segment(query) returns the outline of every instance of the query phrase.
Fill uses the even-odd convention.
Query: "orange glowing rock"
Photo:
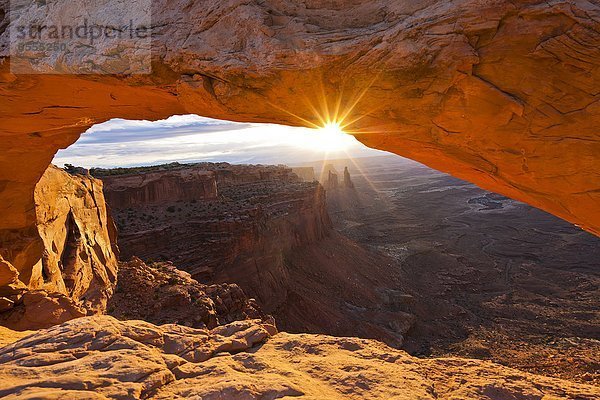
[[[154,8],[153,74],[137,76],[11,75],[8,57],[0,60],[0,142],[0,254],[26,276],[34,264],[33,259],[19,259],[21,252],[11,251],[17,241],[38,259],[43,250],[35,239],[37,233],[33,190],[57,150],[72,144],[87,127],[112,118],[157,119],[176,114],[191,113],[240,121],[272,122],[309,126],[340,115],[345,116],[345,129],[368,146],[393,152],[550,212],[593,233],[600,234],[600,67],[600,12],[598,6],[584,0],[565,3],[461,0],[450,3],[439,0],[412,2],[354,1],[349,4],[312,2],[309,8],[290,2],[267,1],[258,3],[209,1],[187,7],[181,0],[159,0]],[[82,63],[76,54],[65,63]],[[7,41],[8,29],[0,34],[0,42]],[[1,12],[3,23],[10,14]]]

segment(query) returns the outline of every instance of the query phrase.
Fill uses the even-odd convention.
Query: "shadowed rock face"
[[[414,317],[380,295],[382,288],[393,284],[395,276],[390,259],[368,251],[333,231],[327,209],[325,189],[314,179],[314,170],[310,168],[310,182],[303,182],[289,167],[264,165],[231,165],[227,163],[199,163],[186,165],[179,164],[128,169],[124,168],[92,172],[106,182],[105,193],[119,230],[119,247],[124,260],[134,255],[144,260],[168,260],[203,284],[217,284],[209,286],[191,282],[178,276],[165,277],[164,270],[134,262],[121,264],[117,290],[109,305],[109,313],[120,318],[142,319],[155,323],[205,324],[211,328],[213,323],[260,316],[251,309],[260,307],[275,318],[279,327],[287,331],[376,338],[397,347],[401,345],[405,335],[414,322]],[[132,177],[145,181],[162,179],[160,175],[186,174],[200,171],[211,171],[216,175],[219,199],[203,201],[174,201],[161,204],[148,203],[125,209],[113,204],[112,187],[126,188]],[[231,299],[220,311],[210,304],[214,298]],[[229,283],[235,283],[256,301],[246,299],[237,286]],[[165,285],[171,280],[183,282],[177,286]],[[173,187],[173,193],[181,192],[182,188]]]
[[[232,165],[225,163],[200,163],[187,165],[165,166],[162,172],[139,171],[135,174],[126,169],[108,170],[106,175],[98,175],[105,183],[105,193],[119,230],[119,244],[124,260],[136,255],[144,260],[169,260],[201,282],[235,282],[264,306],[268,313],[278,308],[286,298],[290,282],[289,272],[286,267],[284,254],[294,248],[310,245],[324,239],[330,233],[331,223],[327,213],[325,190],[316,182],[301,182],[291,169],[283,166],[251,165]],[[219,182],[215,188],[220,197],[203,201],[176,198],[157,204],[149,199],[142,199],[135,207],[123,208],[119,193],[131,192],[133,181],[138,182],[170,182],[170,193],[182,193],[189,184],[180,180],[171,182],[170,176],[209,174]],[[109,175],[112,170],[127,172],[121,175]],[[148,186],[139,186],[143,192],[148,192]]]
[[[319,120],[314,108],[325,115],[340,97],[342,111],[352,108],[347,121],[358,119],[348,129],[369,146],[400,154],[492,190],[539,207],[599,235],[600,229],[599,187],[600,121],[600,6],[585,0],[480,1],[476,0],[393,2],[353,0],[349,2],[211,1],[189,4],[179,0],[153,1],[153,72],[151,76],[12,75],[5,57],[0,63],[0,136],[4,147],[0,159],[0,242],[16,237],[25,242],[35,236],[34,187],[57,150],[72,144],[87,127],[114,117],[155,119],[186,112],[244,121],[258,121],[300,125]],[[83,61],[75,55],[58,66],[65,72]],[[7,56],[8,29],[0,33],[0,55]],[[7,0],[0,0],[1,27],[8,23]],[[53,9],[56,14],[71,4],[65,0]],[[93,60],[98,66],[110,61],[100,56]]]
[[[256,321],[239,321],[210,330],[171,325],[156,326],[142,321],[118,321],[108,315],[77,319],[22,339],[0,350],[0,396],[16,395],[25,398],[151,398],[155,399],[220,398],[250,399],[301,396],[323,399],[378,399],[391,398],[414,399],[523,399],[564,398],[588,400],[598,398],[600,392],[597,387],[533,375],[484,361],[455,358],[419,359],[371,340],[335,337],[320,335],[276,333],[272,326]]]

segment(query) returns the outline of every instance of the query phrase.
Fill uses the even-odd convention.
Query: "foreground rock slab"
[[[12,394],[26,398],[56,398],[62,396],[70,398],[144,398],[178,379],[184,370],[223,353],[234,353],[246,350],[263,342],[276,331],[271,325],[262,325],[255,321],[241,321],[209,330],[194,329],[178,325],[164,325],[159,327],[142,321],[121,322],[110,316],[98,316],[77,319],[35,334],[4,348],[0,351],[0,378],[3,382],[0,397]]]
[[[176,325],[157,326],[141,321],[119,321],[109,316],[97,316],[77,319],[30,336],[0,349],[0,396],[7,398],[68,398],[91,399],[117,398],[196,399],[230,399],[278,398],[289,396],[317,399],[377,399],[381,398],[424,399],[548,399],[561,398],[594,399],[600,397],[600,388],[529,374],[487,362],[455,358],[439,359],[418,359],[373,340],[334,337],[319,335],[275,333],[274,329],[257,321],[240,321],[211,330],[194,329]]]

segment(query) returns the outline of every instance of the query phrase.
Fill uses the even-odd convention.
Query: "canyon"
[[[328,208],[335,230],[373,251],[384,253],[395,261],[390,268],[398,272],[396,291],[412,296],[408,311],[415,316],[415,322],[405,337],[402,349],[420,357],[440,357],[457,356],[489,360],[524,371],[584,383],[600,385],[600,288],[600,239],[546,213],[505,197],[482,190],[471,184],[394,155],[347,160],[327,161],[340,169],[349,164],[355,188],[327,192]],[[324,163],[308,164],[318,170]]]
[[[152,74],[125,76],[68,74],[91,61],[100,69],[111,64],[113,48],[99,48],[96,54],[56,60],[54,65],[29,65],[34,70],[56,68],[64,74],[12,74],[10,68],[9,1],[1,0],[0,29],[0,129],[4,150],[0,156],[0,236],[4,242],[11,231],[28,237],[34,227],[33,189],[57,150],[74,142],[88,127],[112,118],[157,119],[188,113],[240,121],[273,122],[295,125],[319,124],[319,119],[340,100],[340,110],[357,120],[347,130],[368,146],[393,152],[545,210],[598,234],[600,229],[598,160],[599,86],[599,7],[592,1],[531,0],[526,2],[461,0],[450,3],[434,0],[400,3],[361,0],[294,3],[271,1],[250,4],[242,0],[188,4],[181,0],[160,0],[152,5]],[[67,12],[72,3],[63,0],[49,11],[49,20]],[[35,19],[35,9],[18,14],[18,22],[26,25]]]
[[[456,288],[473,270],[463,266],[447,272],[442,261],[440,278],[423,278],[421,269],[409,278],[406,272],[417,266],[408,258],[398,257],[398,249],[376,235],[368,240],[371,246],[389,251],[393,258],[362,246],[335,231],[328,212],[335,216],[334,223],[360,240],[354,218],[365,221],[368,231],[372,204],[363,200],[382,201],[381,193],[364,196],[364,180],[373,179],[372,174],[346,179],[353,184],[330,189],[331,204],[327,205],[323,188],[318,182],[304,182],[286,166],[257,166],[202,163],[97,171],[95,179],[79,168],[70,174],[51,166],[48,175],[56,179],[42,180],[35,191],[42,194],[61,192],[66,204],[77,204],[84,215],[104,216],[109,222],[110,204],[104,205],[102,190],[132,193],[127,184],[134,186],[136,208],[115,209],[115,220],[139,235],[131,243],[155,240],[154,223],[176,236],[182,234],[174,226],[198,220],[237,221],[232,237],[221,250],[240,248],[232,244],[247,232],[242,227],[255,224],[251,232],[278,238],[266,247],[252,237],[249,257],[262,261],[252,272],[267,268],[274,279],[267,288],[261,279],[249,280],[235,268],[235,259],[198,274],[200,280],[222,275],[239,283],[201,283],[169,261],[147,263],[135,257],[118,265],[118,280],[107,282],[112,294],[106,306],[107,315],[86,316],[87,311],[46,322],[50,329],[25,332],[0,329],[0,378],[0,395],[6,398],[38,397],[119,398],[254,398],[292,395],[325,398],[387,398],[391,396],[430,398],[558,398],[593,399],[600,395],[599,388],[569,374],[587,357],[593,363],[593,354],[573,353],[576,349],[586,352],[585,341],[568,350],[564,357],[578,362],[560,372],[536,371],[551,376],[566,376],[570,380],[525,373],[527,359],[516,362],[498,355],[505,348],[509,355],[528,354],[521,349],[516,352],[493,336],[494,347],[476,334],[460,344],[470,358],[490,357],[476,351],[489,346],[500,363],[518,366],[514,369],[484,360],[457,358],[439,351],[439,339],[430,329],[453,333],[453,326],[446,321],[457,312],[447,302],[456,301],[447,289],[438,301],[435,294],[439,288]],[[207,176],[198,172],[210,170],[216,183],[216,200],[193,186],[204,187],[205,179],[183,182],[190,192],[156,184],[164,174],[168,183],[176,176]],[[47,210],[48,200],[38,210],[39,215],[52,215],[51,221],[40,225],[40,233],[61,232],[56,226],[69,226],[70,207]],[[103,223],[102,228],[90,223],[90,231],[81,231],[81,237],[106,236],[115,257],[118,253],[112,225]],[[286,292],[282,302],[272,310],[246,295],[245,288],[263,294]],[[436,357],[416,358],[396,348],[422,344],[431,339]],[[261,207],[262,220],[240,218],[240,214]],[[502,199],[466,203],[494,210]],[[71,304],[82,304],[75,291],[60,295]],[[24,318],[16,329],[43,329]],[[554,351],[554,345],[540,347],[532,340],[531,352]],[[203,224],[206,237],[224,232]],[[91,211],[79,203],[93,192],[95,201],[88,201]],[[327,332],[334,335],[277,332],[284,327],[287,332]],[[260,257],[275,249],[281,258]],[[129,196],[112,196],[118,206]],[[111,185],[103,186],[102,176],[110,178]],[[347,336],[381,339],[393,348],[378,341]],[[156,188],[167,187],[170,198]],[[140,181],[145,181],[154,190],[146,190]],[[38,317],[45,309],[33,307]],[[528,328],[519,322],[522,336]],[[376,168],[390,173],[389,165]],[[295,242],[284,238],[294,232]],[[385,230],[386,226],[376,222],[375,227]],[[196,262],[188,255],[180,260]],[[546,317],[564,319],[558,314]],[[153,179],[142,179],[148,173]]]
[[[103,179],[105,196],[107,201],[113,209],[134,208],[139,205],[166,203],[173,200],[184,201],[217,199],[216,179],[213,173],[206,171],[189,171],[189,174],[181,173],[176,174],[162,173],[161,172],[130,176],[128,180],[123,177],[104,176]]]
[[[272,1],[248,4],[241,0],[225,4],[219,1],[186,6],[179,0],[153,2],[152,74],[127,76],[67,74],[85,62],[76,54],[53,65],[30,65],[32,69],[56,67],[65,74],[13,74],[10,68],[9,1],[0,0],[0,134],[4,150],[0,155],[0,247],[37,245],[37,255],[26,260],[4,250],[2,257],[25,275],[32,274],[44,250],[37,233],[34,190],[56,151],[73,143],[89,126],[114,118],[155,119],[189,113],[238,121],[273,122],[295,125],[319,124],[319,118],[347,116],[353,123],[346,129],[366,145],[399,154],[507,196],[531,204],[598,234],[600,230],[598,156],[600,152],[597,128],[600,121],[598,50],[600,9],[590,1],[533,0],[528,2],[459,0],[451,4],[433,0],[388,4],[380,1],[320,2],[298,5]],[[94,66],[110,65],[113,48],[104,48],[92,57]],[[48,20],[66,12],[73,4],[65,1],[48,11]],[[18,15],[19,22],[27,25],[34,17],[35,7]],[[324,115],[338,103],[340,115]]]
[[[225,163],[175,164],[151,167],[107,170],[92,169],[90,173],[103,181],[106,198],[119,230],[118,243],[123,261],[136,256],[147,262],[169,261],[203,284],[236,284],[259,305],[261,310],[274,316],[279,328],[291,332],[308,332],[377,338],[397,347],[402,345],[403,336],[412,325],[414,317],[381,295],[394,274],[389,269],[390,259],[369,251],[334,231],[328,214],[325,190],[321,184],[311,179],[307,183],[286,166],[236,165]],[[208,198],[203,193],[204,179],[184,181],[178,177],[210,175],[215,183],[214,192],[219,196]],[[168,185],[156,186],[157,181],[183,185],[198,196],[189,197],[182,189]],[[122,200],[132,193],[144,193],[143,197],[137,197],[135,206]],[[315,175],[312,169],[304,173],[309,178]]]

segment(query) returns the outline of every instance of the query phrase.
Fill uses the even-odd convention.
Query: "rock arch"
[[[302,125],[319,120],[317,114],[333,109],[338,98],[342,100],[342,109],[352,108],[351,117],[360,118],[349,128],[366,145],[408,157],[481,186],[541,208],[598,235],[600,229],[600,6],[594,1],[576,0],[480,1],[476,0],[393,2],[377,0],[320,1],[306,0],[302,2],[236,0],[191,2],[183,0],[157,0],[153,2],[152,74],[135,76],[87,75],[15,75],[10,72],[7,1],[0,0],[0,143],[0,245],[4,259],[14,260],[21,247],[8,248],[8,241],[16,238],[36,240],[33,188],[57,151],[73,143],[89,126],[112,118],[159,119],[175,114],[192,113],[226,119]],[[75,57],[53,66],[66,73],[80,61]],[[94,61],[101,64],[108,60],[99,57]]]

